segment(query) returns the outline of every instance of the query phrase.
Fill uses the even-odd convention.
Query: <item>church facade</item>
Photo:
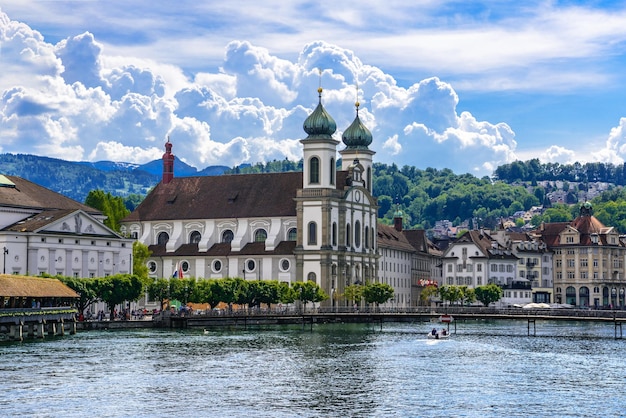
[[[357,102],[355,119],[342,135],[343,149],[336,149],[341,142],[333,138],[337,125],[322,104],[322,88],[319,88],[319,104],[304,122],[303,128],[307,136],[302,140],[304,168],[302,172],[296,172],[190,177],[174,177],[172,145],[168,140],[163,158],[163,179],[135,210],[122,223],[122,232],[148,246],[152,252],[148,265],[150,277],[180,277],[211,278],[240,277],[250,280],[277,280],[290,283],[298,281],[315,281],[330,297],[322,306],[342,306],[348,302],[338,297],[348,285],[370,283],[378,280],[377,225],[377,201],[372,192],[373,151],[369,149],[373,136],[359,119]],[[339,152],[342,163],[338,170],[337,157]]]

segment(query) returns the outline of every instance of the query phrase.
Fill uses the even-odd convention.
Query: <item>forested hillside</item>
[[[433,168],[421,169],[405,166],[400,169],[395,165],[374,164],[374,194],[378,196],[380,208],[379,215],[387,222],[391,222],[396,205],[403,210],[409,227],[431,228],[437,220],[446,219],[458,224],[467,219],[472,219],[478,222],[480,226],[494,227],[500,217],[511,216],[517,211],[526,210],[543,203],[545,192],[542,187],[536,187],[531,195],[525,187],[509,185],[503,182],[492,182],[488,177],[478,178],[469,174],[457,175],[448,169],[438,170]]]
[[[604,182],[622,186],[626,184],[626,163],[620,165],[616,165],[607,163],[589,163],[581,164],[577,162],[572,164],[547,163],[543,164],[537,159],[533,159],[526,161],[518,161],[500,166],[494,171],[494,178],[508,183],[512,183],[518,181],[535,182],[544,180],[547,181],[554,181],[559,180],[563,181],[587,183],[588,182]]]
[[[0,174],[18,176],[83,203],[91,190],[101,189],[117,196],[126,196],[132,194],[145,195],[160,179],[160,175],[149,174],[136,166],[125,164],[111,165],[104,168],[95,164],[89,164],[24,154],[0,154]]]

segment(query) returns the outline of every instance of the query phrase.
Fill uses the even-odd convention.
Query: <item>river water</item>
[[[522,321],[457,322],[457,332],[446,340],[428,340],[425,334],[432,328],[429,323],[399,324],[335,324],[240,329],[167,331],[161,330],[84,331],[75,335],[0,344],[1,416],[56,417],[479,417],[587,417],[626,416],[626,339],[616,341],[613,324],[538,321],[536,336],[527,336],[527,323]]]

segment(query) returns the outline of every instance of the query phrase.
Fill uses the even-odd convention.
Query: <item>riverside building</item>
[[[120,273],[132,273],[132,246],[133,240],[124,238],[103,224],[105,216],[99,211],[19,177],[0,175],[0,263],[0,273],[15,275],[39,275],[44,274],[91,278],[102,277]]]
[[[589,202],[585,202],[581,207],[577,218],[570,222],[545,223],[535,232],[553,253],[554,287],[555,303],[565,303],[579,307],[616,308],[623,309],[626,305],[626,275],[625,269],[626,247],[615,228],[606,226],[593,216],[593,208]]]

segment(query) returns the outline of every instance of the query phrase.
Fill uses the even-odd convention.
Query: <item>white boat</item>
[[[434,329],[428,333],[427,336],[430,339],[445,339],[449,338],[450,334],[447,330],[443,329],[439,330]]]

